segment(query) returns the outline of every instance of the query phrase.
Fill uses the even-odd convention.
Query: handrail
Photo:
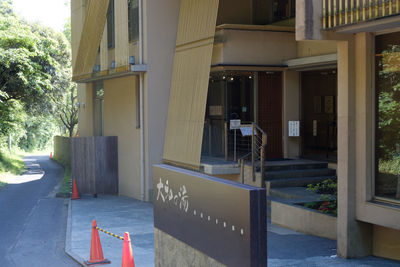
[[[250,125],[252,129],[251,134],[251,143],[252,147],[251,152],[239,158],[238,163],[240,164],[241,170],[242,183],[244,183],[244,164],[245,158],[251,157],[251,163],[252,171],[251,173],[252,177],[252,181],[255,182],[256,180],[256,161],[260,160],[260,169],[262,182],[264,177],[264,168],[265,148],[267,144],[267,135],[256,123],[252,122],[251,124],[244,124],[241,126],[249,127]]]

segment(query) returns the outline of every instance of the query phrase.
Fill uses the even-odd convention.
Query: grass
[[[25,165],[22,159],[23,158],[23,154],[18,152],[12,151],[11,153],[8,151],[0,148],[0,189],[1,189],[7,184],[6,182],[7,178],[11,176],[20,175],[24,172],[25,168]]]
[[[71,177],[71,170],[69,166],[59,159],[53,158],[53,160],[57,162],[62,165],[63,165],[64,169],[64,175],[62,183],[57,194],[58,197],[63,197],[67,198],[70,197],[71,193],[71,182],[72,184]]]

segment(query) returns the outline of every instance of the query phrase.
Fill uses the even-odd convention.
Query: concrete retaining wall
[[[337,218],[333,216],[325,214],[309,209],[299,206],[273,201],[271,201],[271,223],[287,228],[300,232],[313,235],[330,239],[335,240],[337,239]]]
[[[71,142],[69,137],[58,136],[54,136],[54,158],[61,161],[65,163],[66,165],[71,166]]]

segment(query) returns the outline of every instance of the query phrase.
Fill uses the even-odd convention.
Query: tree
[[[53,101],[56,105],[60,120],[65,127],[68,131],[70,137],[74,136],[74,131],[75,127],[78,123],[78,110],[76,106],[77,94],[77,87],[75,83],[71,82],[72,75],[71,52],[67,55],[63,55],[62,59],[69,59],[63,63],[63,72],[56,83],[58,87],[56,91],[62,92],[62,94],[53,94],[54,98]],[[66,44],[68,47],[68,51],[70,51],[70,43],[71,25],[69,20],[64,27],[63,33],[66,39],[70,41]]]
[[[26,149],[42,147],[49,141],[54,133],[55,125],[63,123],[73,136],[74,127],[77,123],[77,110],[75,106],[76,96],[76,85],[71,82],[72,74],[70,44],[66,37],[69,32],[61,33],[37,24],[31,24],[22,20],[12,12],[12,0],[0,0],[0,137],[1,141],[11,133],[18,138],[20,146]]]

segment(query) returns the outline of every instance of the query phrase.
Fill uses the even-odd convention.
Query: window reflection
[[[390,33],[392,34],[381,35],[376,37],[376,111],[376,149],[376,163],[375,194],[376,196],[394,199],[400,199],[400,33]]]

